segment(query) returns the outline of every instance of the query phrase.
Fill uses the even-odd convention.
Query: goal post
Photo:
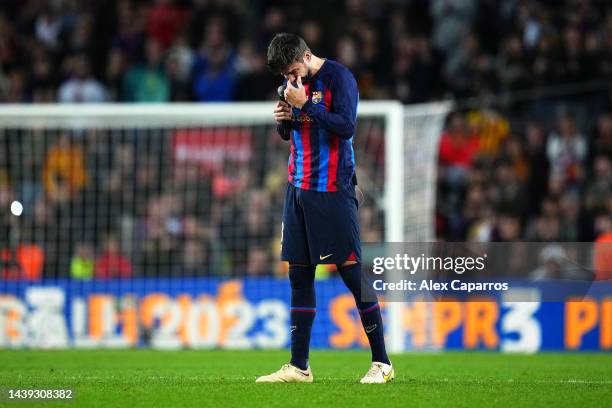
[[[142,345],[144,329],[153,344],[193,347],[277,347],[287,343],[288,329],[284,327],[278,278],[287,272],[276,266],[280,239],[280,211],[288,152],[287,144],[278,138],[272,116],[274,102],[248,103],[172,104],[3,105],[0,111],[0,173],[9,183],[4,196],[24,202],[23,215],[9,222],[10,233],[0,238],[0,250],[9,261],[2,264],[1,294],[13,296],[11,303],[32,328],[33,321],[44,321],[37,308],[54,298],[53,314],[63,309],[67,335],[57,339],[41,325],[29,340],[10,339],[12,345],[38,346],[87,344],[92,347],[118,345]],[[361,101],[358,110],[358,121],[354,143],[360,183],[366,198],[360,208],[371,216],[361,230],[374,242],[432,241],[438,135],[450,106],[447,102],[406,107],[395,101]],[[244,318],[244,332],[222,326],[231,320],[215,321],[220,327],[199,339],[197,330],[188,328],[199,321],[192,313],[207,313],[227,307]],[[408,349],[402,303],[388,303],[387,308],[387,335],[392,353]],[[313,330],[313,347],[345,347],[360,344],[358,338],[335,344],[331,339],[337,329],[328,315]],[[321,314],[329,314],[331,301],[346,290],[338,282],[321,282],[329,298],[322,301]],[[116,323],[114,316],[128,316],[136,303],[145,308],[146,321]],[[94,303],[101,312],[94,324],[81,318]],[[117,245],[125,257],[104,258],[104,250]],[[195,304],[198,291],[216,293],[206,304]],[[237,309],[226,302],[227,292],[247,303]],[[256,217],[244,210],[243,201],[256,206]],[[66,139],[79,149],[61,152]],[[88,250],[96,267],[81,260]],[[110,273],[96,280],[98,266]],[[154,324],[169,312],[175,317]],[[88,333],[88,327],[99,327],[100,332]],[[46,281],[52,287],[53,293],[44,291]],[[57,213],[56,223],[44,224]],[[263,322],[263,312],[274,324]],[[159,328],[168,322],[177,326]],[[160,300],[158,290],[167,293]],[[96,297],[98,293],[109,294],[104,298]]]
[[[402,106],[397,110],[392,110],[387,122],[385,143],[386,149],[385,204],[386,242],[431,242],[435,240],[435,202],[438,149],[439,139],[446,117],[452,108],[452,102],[437,102],[424,104]],[[387,316],[386,324],[388,347],[391,352],[401,352],[411,349],[410,332],[404,326],[406,310],[406,304],[401,302],[390,302],[386,304]],[[430,335],[432,331],[429,317],[426,330]],[[396,276],[394,281],[399,281],[404,276]],[[431,306],[424,309],[431,314]]]

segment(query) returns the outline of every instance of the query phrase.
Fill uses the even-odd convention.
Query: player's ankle
[[[300,370],[304,371],[308,370],[309,365],[308,364],[304,364],[298,363],[291,361],[290,364],[291,365],[296,368]]]

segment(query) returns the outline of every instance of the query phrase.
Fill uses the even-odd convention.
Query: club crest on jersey
[[[321,91],[314,91],[312,94],[312,102],[313,104],[317,104],[322,101],[323,97],[323,96]]]

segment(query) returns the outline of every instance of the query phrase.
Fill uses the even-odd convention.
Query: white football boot
[[[298,382],[313,383],[313,375],[309,366],[306,370],[302,370],[290,364],[285,364],[277,371],[268,375],[262,376],[256,379],[256,383],[264,383],[287,382]]]
[[[394,380],[395,374],[393,366],[378,362],[373,362],[369,370],[366,374],[361,380],[360,383],[366,384],[381,383],[386,383]]]

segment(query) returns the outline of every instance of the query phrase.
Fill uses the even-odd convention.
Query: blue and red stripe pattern
[[[365,309],[361,310],[359,310],[359,313],[362,314],[368,313],[380,307],[379,303],[377,303]]]
[[[288,180],[295,186],[302,189],[323,192],[333,192],[338,190],[338,186],[342,183],[348,184],[352,178],[355,166],[355,162],[353,146],[353,137],[343,138],[329,131],[314,120],[302,110],[294,108],[293,113],[298,123],[293,129],[291,135],[291,152],[288,162]],[[334,95],[330,86],[334,65],[327,63],[323,67],[330,66],[326,69],[321,68],[322,75],[316,75],[308,82],[304,83],[305,91],[312,105],[309,112],[313,114],[313,111],[333,112],[334,106]]]
[[[290,312],[299,312],[312,313],[316,313],[316,308],[302,307],[291,307],[290,310]]]

